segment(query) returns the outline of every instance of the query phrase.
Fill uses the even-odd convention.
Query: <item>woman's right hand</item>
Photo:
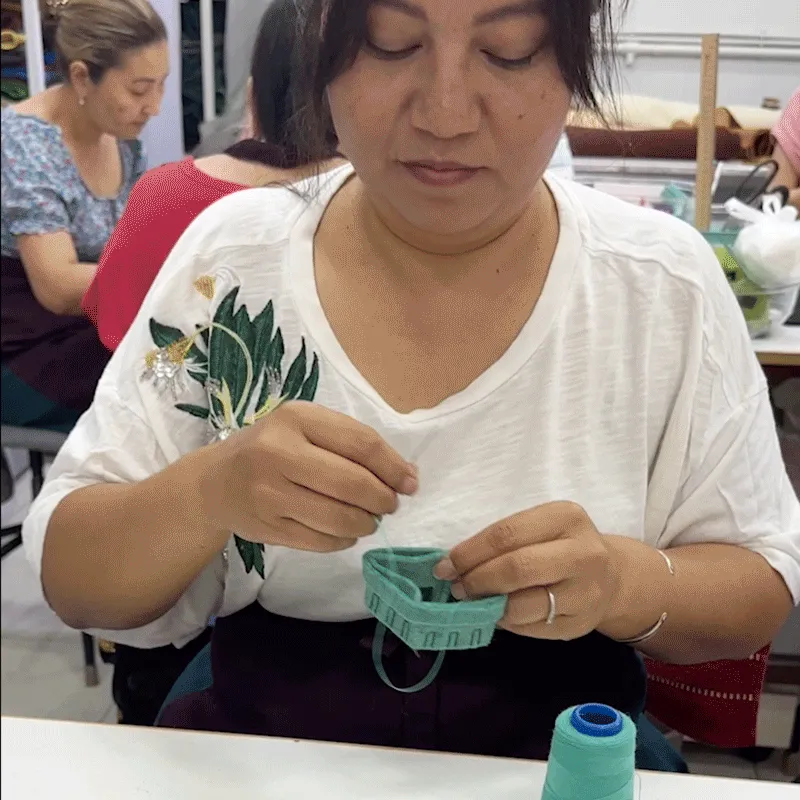
[[[206,513],[213,527],[232,532],[249,541],[315,552],[332,552],[350,548],[360,538],[374,533],[380,516],[396,511],[399,494],[410,495],[417,490],[417,472],[371,428],[347,416],[312,403],[288,402],[254,425],[233,434],[224,441],[207,447],[201,460],[200,488]]]

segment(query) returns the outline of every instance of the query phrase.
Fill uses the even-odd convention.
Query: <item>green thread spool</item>
[[[636,727],[629,717],[608,706],[600,704],[586,704],[566,709],[557,717],[551,748],[542,800],[634,800]]]

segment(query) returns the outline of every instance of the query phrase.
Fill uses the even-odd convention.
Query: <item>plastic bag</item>
[[[771,290],[791,287],[800,284],[800,223],[797,210],[790,206],[781,207],[777,198],[766,196],[761,211],[747,206],[735,198],[726,202],[725,209],[734,218],[746,224],[740,232],[733,247],[733,253],[748,278],[763,289]]]

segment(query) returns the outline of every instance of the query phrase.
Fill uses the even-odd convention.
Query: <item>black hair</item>
[[[311,161],[325,140],[325,126],[329,125],[330,113],[327,107],[326,92],[327,86],[353,64],[367,37],[367,12],[374,0],[305,0],[307,13],[303,26],[301,46],[298,51],[295,107],[299,110],[294,120],[295,140],[303,145]],[[601,95],[615,87],[615,63],[612,49],[617,10],[623,14],[629,0],[543,0],[544,10],[548,20],[552,44],[562,76],[574,99],[576,105],[596,111],[602,116]]]
[[[297,51],[302,24],[302,19],[298,5],[303,0],[272,0],[263,14],[253,52],[251,64],[252,92],[252,108],[257,127],[256,136],[270,146],[259,159],[274,166],[289,168],[308,165],[311,161],[327,160],[336,154],[336,143],[331,121],[324,112],[317,117],[316,124],[321,126],[322,135],[313,153],[306,153],[307,148],[300,148],[297,142],[294,103],[297,93],[294,80],[298,56]],[[251,146],[249,151],[256,152]]]

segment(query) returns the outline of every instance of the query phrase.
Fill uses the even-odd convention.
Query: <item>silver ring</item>
[[[552,625],[556,618],[556,603],[554,594],[549,588],[545,587],[545,591],[547,592],[548,600],[548,613],[545,622],[546,625]]]

